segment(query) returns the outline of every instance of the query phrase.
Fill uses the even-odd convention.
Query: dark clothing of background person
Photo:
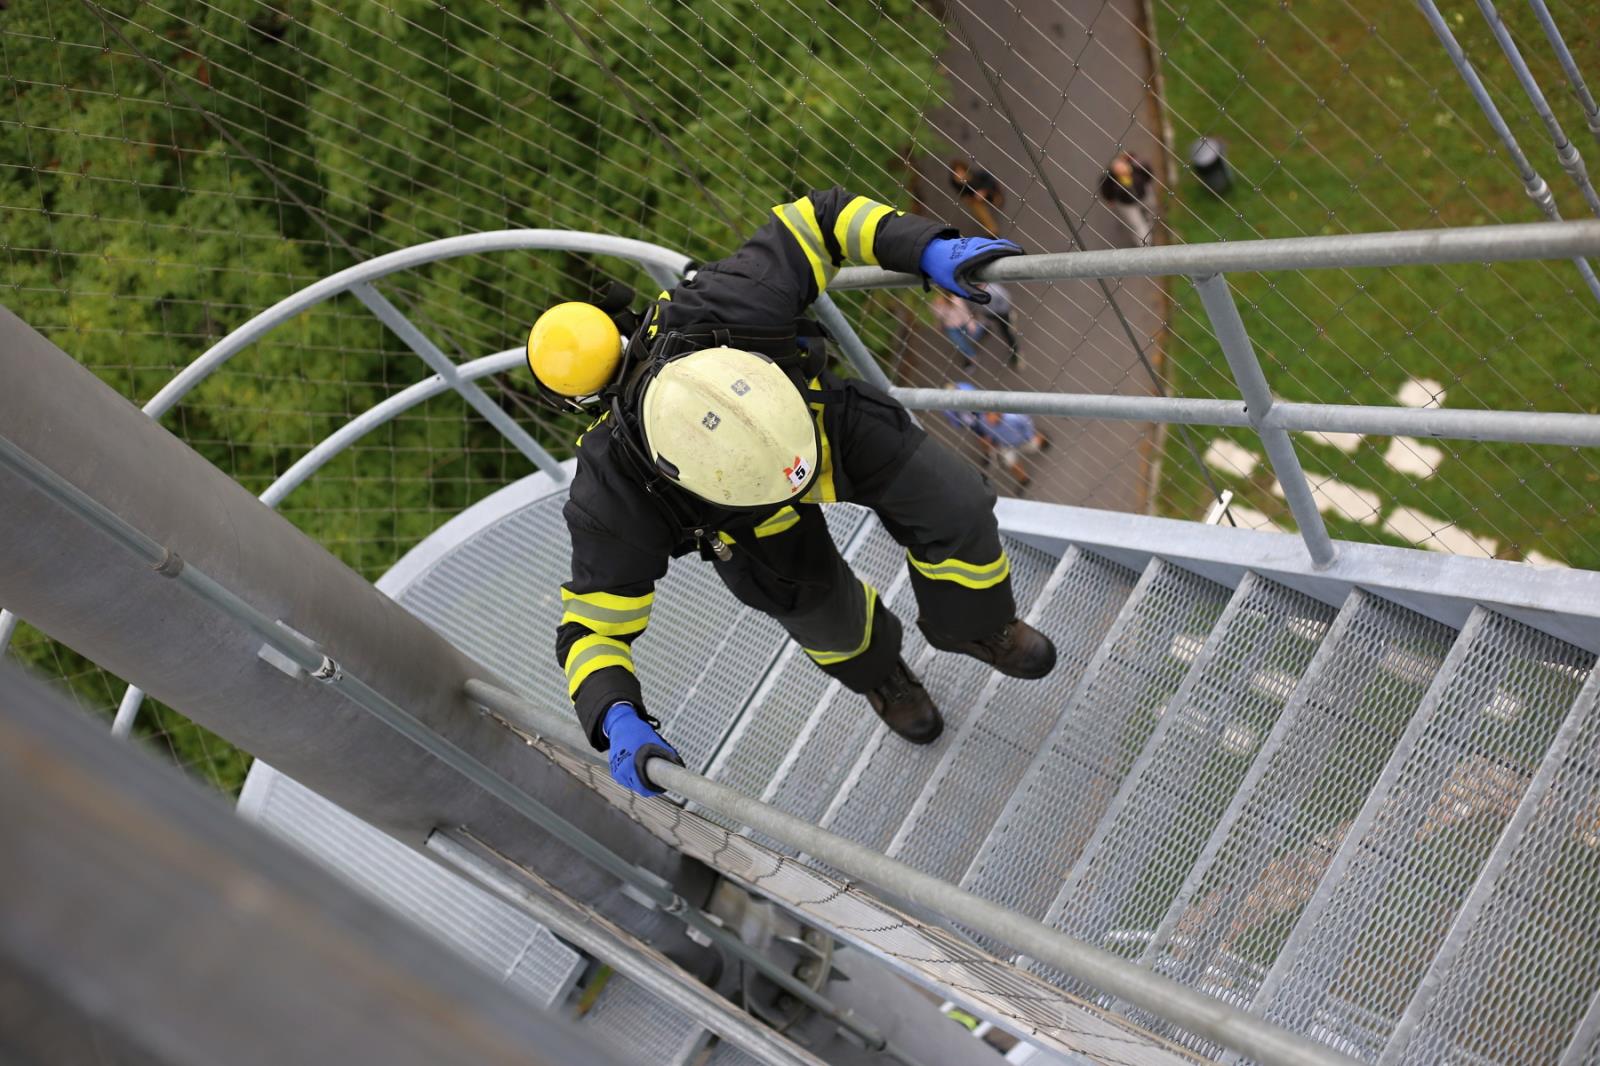
[[[907,562],[923,625],[951,641],[979,640],[1016,618],[1007,558],[999,541],[992,488],[975,470],[922,433],[899,403],[871,385],[823,372],[805,387],[820,431],[819,470],[809,490],[795,503],[752,511],[725,511],[672,488],[648,492],[645,472],[624,453],[611,414],[603,415],[577,442],[577,466],[564,512],[572,542],[572,578],[562,587],[563,614],[557,631],[557,653],[577,715],[593,746],[604,751],[603,716],[618,701],[647,713],[630,648],[648,625],[655,587],[672,558],[696,551],[713,563],[737,599],[778,619],[819,667],[855,692],[868,692],[883,682],[899,662],[901,624],[844,562],[826,529],[819,504],[849,501],[872,507],[892,537],[907,550]],[[835,188],[774,207],[772,217],[730,257],[708,264],[657,300],[653,323],[660,331],[683,330],[711,324],[769,326],[791,324],[816,299],[843,260],[920,273],[921,252],[936,237],[955,237],[955,230]],[[705,618],[703,625],[724,625],[727,619]]]

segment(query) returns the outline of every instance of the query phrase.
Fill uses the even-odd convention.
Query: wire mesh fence
[[[1043,251],[1519,221],[1541,217],[1516,168],[1418,10],[1366,0],[1267,6],[1157,0],[797,3],[558,0],[543,5],[307,0],[45,0],[6,11],[0,30],[6,101],[0,107],[0,230],[6,303],[135,402],[146,402],[175,371],[260,309],[329,273],[382,252],[468,231],[551,226],[641,237],[705,260],[725,253],[781,199],[837,183]],[[1600,309],[1571,262],[1246,275],[1232,279],[1272,386],[1288,400],[1592,412]],[[1204,397],[1237,396],[1190,283],[1129,279],[1009,287],[1009,308],[938,307],[922,292],[842,293],[840,304],[897,383]],[[1596,458],[1574,449],[1308,433],[1297,441],[1335,537],[1597,567]],[[1199,519],[1220,489],[1233,490],[1237,525],[1293,528],[1257,441],[1245,432],[1059,419],[1023,426],[930,415],[929,428],[985,466],[1003,494]],[[226,471],[257,492],[330,431],[427,373],[364,309],[343,296],[278,329],[208,380],[164,422]],[[529,464],[454,396],[418,406],[346,452],[283,503],[286,515],[370,577],[463,507],[526,472]],[[379,287],[456,361],[516,347],[541,308],[621,280],[649,292],[637,268],[597,257],[544,253],[459,258],[386,279]],[[1462,0],[1443,15],[1558,205],[1570,218],[1589,211],[1482,13]],[[1590,119],[1530,9],[1498,12],[1563,129],[1581,139]],[[547,448],[566,455],[577,425],[533,407],[530,381],[516,373],[482,383]],[[1577,2],[1553,0],[1547,9],[1581,63],[1600,33]],[[63,650],[31,637],[18,650],[55,673],[79,677]],[[119,688],[108,680],[75,688],[104,709]],[[1197,141],[1219,158],[1190,165]]]

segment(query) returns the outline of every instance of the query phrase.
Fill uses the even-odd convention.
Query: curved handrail
[[[182,370],[143,407],[146,413],[157,419],[232,356],[279,325],[327,299],[389,275],[437,261],[490,252],[517,250],[558,250],[617,256],[639,262],[656,277],[681,275],[691,261],[687,256],[645,241],[574,231],[547,229],[489,231],[446,238],[386,253],[332,274],[300,290],[245,321]]]

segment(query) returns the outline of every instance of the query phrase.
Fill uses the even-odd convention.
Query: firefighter
[[[572,578],[564,584],[556,650],[579,721],[596,750],[608,750],[615,780],[642,795],[659,794],[642,769],[651,755],[680,761],[646,710],[630,647],[650,622],[654,586],[675,556],[698,551],[740,601],[777,619],[817,666],[865,699],[890,729],[913,744],[933,743],[944,724],[929,694],[900,657],[902,624],[844,562],[828,532],[820,506],[845,500],[870,507],[906,553],[922,631],[933,648],[970,655],[1015,678],[1040,678],[1053,668],[1056,652],[1048,638],[1017,618],[1009,570],[993,511],[995,494],[981,474],[926,436],[885,392],[859,381],[844,381],[825,369],[820,328],[802,317],[844,260],[921,274],[939,287],[980,304],[988,298],[970,279],[980,266],[1022,250],[1010,241],[959,237],[955,230],[836,188],[775,206],[768,221],[730,257],[704,265],[638,315],[621,306],[566,303],[547,310],[529,332],[528,359],[542,395],[552,403],[600,413],[578,442],[576,470],[564,510],[572,542]]]

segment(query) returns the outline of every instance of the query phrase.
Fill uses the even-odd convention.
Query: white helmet
[[[816,476],[819,450],[816,426],[805,398],[783,370],[764,355],[725,347],[700,350],[666,363],[644,387],[640,416],[645,448],[654,465],[686,491],[714,505],[731,509],[754,508],[785,503],[802,495]]]

